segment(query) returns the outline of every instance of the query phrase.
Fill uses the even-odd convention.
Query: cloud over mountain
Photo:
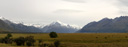
[[[85,0],[62,0],[65,1],[71,2],[80,3],[85,3]]]

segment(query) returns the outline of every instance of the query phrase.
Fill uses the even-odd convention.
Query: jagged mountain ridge
[[[14,33],[49,33],[49,32],[52,32],[53,31],[58,33],[72,33],[78,30],[79,28],[77,28],[76,26],[72,26],[73,25],[65,24],[61,22],[60,21],[54,22],[49,25],[46,25],[46,26],[43,25],[43,26],[36,25],[36,26],[32,24],[30,25],[31,24],[15,23],[11,21],[4,18],[6,18],[0,17],[0,26],[1,28],[0,29],[8,30],[8,32],[14,32]],[[4,24],[4,25],[3,24]],[[44,26],[44,27],[43,26]],[[52,28],[52,29],[51,29]]]
[[[36,33],[43,32],[41,30],[33,26],[27,26],[23,24],[19,23],[17,24],[10,21],[2,17],[0,17],[0,23],[4,23],[5,24],[0,24],[1,28],[0,29],[7,30],[8,30],[8,32],[21,33]],[[6,25],[7,26],[2,26],[2,25]],[[4,29],[4,27],[5,27],[5,28]]]
[[[42,29],[45,33],[49,33],[53,31],[59,33],[73,33],[79,30],[81,28],[67,24],[63,23],[59,21],[57,21],[52,23],[48,25],[47,25],[43,28]]]
[[[94,22],[89,23],[82,28],[82,29],[77,32],[82,33],[128,33],[128,16],[120,16],[122,17],[117,17],[113,19],[105,18],[97,22],[94,21]]]

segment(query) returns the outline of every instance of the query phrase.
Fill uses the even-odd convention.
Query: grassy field
[[[49,34],[12,34],[14,39],[15,38],[22,36],[24,37],[29,36],[34,36],[34,37],[36,40],[41,39],[42,39],[44,43],[52,43],[56,40],[57,40],[61,41],[61,45],[65,47],[127,47],[128,45],[128,33],[60,33],[59,35],[58,33],[58,38],[56,38],[54,39],[49,37]],[[14,44],[1,44],[0,42],[0,47],[27,47],[25,46],[17,46]],[[0,38],[2,38],[6,36],[8,34],[0,34]],[[37,43],[35,43],[35,47],[38,47],[37,45],[39,44]]]

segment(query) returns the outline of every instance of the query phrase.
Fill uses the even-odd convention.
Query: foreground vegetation
[[[23,37],[34,36],[34,39],[37,41],[34,43],[34,47],[39,47],[38,44],[39,46],[38,40],[42,40],[43,43],[48,44],[55,44],[53,43],[57,40],[59,40],[61,44],[61,47],[127,47],[128,45],[127,46],[128,42],[128,33],[59,33],[57,38],[50,38],[49,34],[12,34],[13,37],[11,37],[15,39],[19,37]],[[28,47],[26,45],[24,46],[17,46],[15,43],[9,44],[0,43],[0,46],[3,47]],[[0,38],[4,38],[7,34],[0,34]]]

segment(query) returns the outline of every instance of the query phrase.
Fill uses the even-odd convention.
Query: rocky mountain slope
[[[59,21],[55,22],[52,23],[43,27],[41,26],[27,25],[26,25],[22,23],[15,23],[2,17],[0,17],[0,28],[1,32],[8,32],[21,33],[49,33],[53,31],[59,33],[73,33],[79,30],[81,28],[78,28],[78,27],[67,24],[65,24]]]
[[[73,33],[79,30],[80,28],[78,26],[74,26],[60,22],[61,21],[57,21],[52,23],[48,25],[47,25],[43,28],[42,29],[45,33],[49,33],[53,31],[59,33]]]
[[[128,33],[128,16],[120,16],[122,17],[117,17],[113,19],[105,18],[101,20],[96,22],[96,21],[89,23],[82,28],[82,29],[77,32],[82,33]]]

